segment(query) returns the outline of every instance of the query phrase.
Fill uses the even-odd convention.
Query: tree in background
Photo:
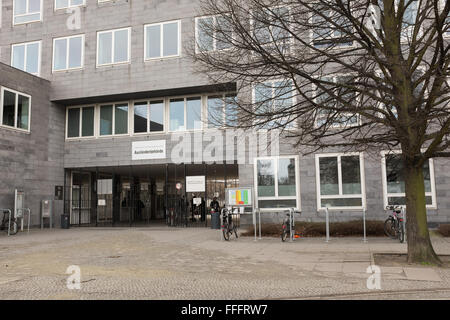
[[[441,264],[431,244],[427,223],[424,169],[431,158],[450,156],[449,69],[449,1],[395,0],[280,0],[201,0],[201,9],[196,20],[196,47],[189,50],[196,63],[197,70],[207,75],[213,83],[236,82],[239,99],[234,104],[240,120],[232,125],[247,128],[281,129],[299,145],[305,146],[314,151],[331,147],[339,147],[348,150],[402,150],[397,158],[403,174],[406,193],[408,261]]]

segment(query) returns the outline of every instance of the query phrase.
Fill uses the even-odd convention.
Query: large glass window
[[[150,130],[151,132],[155,132],[164,131],[164,101],[160,100],[156,100],[158,101],[151,101],[150,104]]]
[[[135,103],[134,108],[134,132],[138,133],[157,132],[164,131],[164,100],[155,100],[148,102],[141,102]]]
[[[397,153],[393,154],[383,154],[382,159],[383,163],[383,174],[385,177],[384,195],[385,201],[385,206],[390,205],[405,205],[406,203],[404,169],[401,154]],[[435,185],[433,167],[433,162],[431,159],[425,163],[423,169],[426,205],[429,207],[435,207],[436,202],[435,199]]]
[[[274,80],[255,85],[253,88],[253,94],[255,117],[255,125],[264,129],[270,129],[282,127],[285,128],[292,128],[295,126],[295,122],[293,118],[289,116],[279,116],[285,110],[287,114],[290,107],[291,108],[293,104],[293,89],[292,82],[288,80]],[[275,114],[272,118],[269,114]]]
[[[208,128],[217,128],[229,126],[233,126],[237,124],[237,106],[235,102],[236,96],[235,94],[227,94],[223,95],[218,95],[208,96],[207,101],[208,124]]]
[[[13,5],[13,24],[20,24],[34,22],[42,20],[42,5],[41,0],[14,0]]]
[[[100,106],[100,135],[102,136],[111,135],[116,134],[114,135],[127,134],[128,132],[128,103],[118,103],[120,104],[108,105],[104,105]]]
[[[82,135],[83,137],[87,137],[94,136],[94,107],[85,107],[83,108],[82,109]]]
[[[321,14],[314,14],[312,18],[312,24],[314,27],[312,31],[312,42],[315,47],[322,49],[349,46],[353,46],[353,41],[349,37],[352,27],[350,22],[343,18],[341,14],[327,8],[324,10],[318,10]],[[333,22],[337,25],[341,27],[341,28],[336,27]]]
[[[256,159],[255,169],[256,181],[256,194],[258,207],[264,209],[287,208],[291,207],[295,208],[299,208],[299,193],[298,187],[299,183],[298,166],[298,158],[295,156],[281,156],[283,157],[265,158]]]
[[[134,104],[134,132],[137,133],[145,133],[149,130],[147,128],[148,124],[148,106],[147,102],[139,102]]]
[[[169,130],[171,131],[194,130],[202,128],[202,101],[201,97],[191,97],[187,98],[182,98],[170,99],[169,108]]]
[[[71,138],[80,137],[80,132],[82,137],[90,137],[94,136],[94,127],[95,111],[95,107],[91,106],[86,107],[75,107],[68,108],[67,113],[67,138]]]
[[[111,105],[103,105],[101,106],[100,107],[100,134],[101,136],[108,135],[112,135],[113,129],[113,106]]]
[[[333,85],[333,83],[339,84],[350,83],[353,78],[346,76],[328,76],[322,78],[323,83],[321,83],[322,87],[315,86],[315,101],[321,106],[325,106],[330,108],[329,110],[323,109],[318,112],[316,116],[316,126],[319,127],[325,125],[329,127],[335,127],[333,128],[355,126],[359,124],[359,115],[348,112],[337,112],[341,108],[345,108],[345,104],[334,97],[338,97],[345,102],[354,103],[355,99],[357,99],[355,91],[350,88],[346,88],[342,85]]]
[[[233,35],[232,28],[227,19],[222,16],[210,16],[204,17],[196,18],[195,26],[196,30],[196,50],[199,52],[205,51],[203,52],[226,49],[231,47],[232,35]]]
[[[41,41],[31,42],[19,44],[12,45],[11,64],[14,67],[29,73],[39,76],[40,70],[40,49]]]
[[[115,105],[115,118],[114,122],[115,124],[114,129],[114,133],[117,134],[127,134],[128,132],[128,104],[117,104],[119,105]]]
[[[53,58],[53,70],[56,71],[74,69],[81,68],[83,64],[83,55],[84,39],[84,35],[78,35],[70,37],[54,39]]]
[[[125,63],[130,61],[129,53],[130,37],[130,28],[123,29],[119,29],[107,31],[98,32],[97,36],[97,66],[121,63]]]
[[[69,8],[83,5],[85,4],[85,0],[55,0],[55,10],[58,9]]]
[[[157,58],[179,56],[180,44],[180,21],[175,21],[173,22],[168,22],[149,25],[145,25],[145,59],[153,59]]]
[[[187,98],[186,108],[187,130],[197,129],[201,129],[202,125],[201,120],[202,105],[201,98],[199,97],[195,97],[193,98]]]
[[[66,112],[68,112],[67,119],[67,136],[68,138],[79,137],[80,133],[80,108],[71,108]]]
[[[29,95],[22,94],[22,93],[4,88],[1,88],[1,96],[2,98],[0,106],[1,118],[2,120],[1,125],[6,126],[24,130],[29,131],[30,122],[31,98]]]
[[[185,100],[183,99],[171,99],[170,102],[169,110],[170,126],[169,124],[170,131],[178,131],[185,130]]]
[[[268,44],[275,44],[274,48],[284,51],[289,50],[292,39],[290,34],[282,24],[290,21],[290,12],[288,7],[281,6],[273,8],[256,11],[253,12],[252,21],[253,32],[255,37],[260,45],[265,45],[266,49]]]
[[[318,200],[318,208],[321,209],[328,207],[333,208],[363,208],[365,199],[364,185],[362,180],[364,169],[363,158],[362,154],[326,154],[322,155],[316,155],[316,162],[317,184],[318,192],[317,196]]]

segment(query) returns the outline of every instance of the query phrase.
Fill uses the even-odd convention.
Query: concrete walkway
[[[29,235],[23,233],[9,237],[0,233],[0,299],[279,299],[318,298],[335,299],[384,299],[397,292],[396,298],[450,298],[450,269],[423,267],[381,267],[381,290],[367,290],[367,267],[373,263],[372,253],[406,253],[406,245],[387,238],[369,238],[367,243],[363,243],[361,238],[336,238],[327,243],[321,238],[299,239],[292,243],[273,238],[265,238],[256,242],[248,236],[227,242],[220,239],[220,231],[205,229],[179,229],[163,227],[147,228],[78,228],[67,230],[32,230]],[[69,290],[66,285],[67,278],[66,269],[71,265],[79,266],[81,271],[81,290]],[[433,245],[438,254],[450,254],[450,238],[433,238]]]

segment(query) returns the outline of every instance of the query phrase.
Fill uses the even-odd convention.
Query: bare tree
[[[195,47],[189,51],[197,63],[197,71],[207,74],[213,83],[236,82],[239,98],[236,103],[239,120],[235,125],[243,128],[256,127],[285,130],[286,134],[294,138],[298,146],[308,146],[313,151],[330,147],[339,147],[357,150],[401,150],[401,164],[404,170],[407,213],[408,261],[441,264],[431,245],[427,224],[425,188],[423,168],[429,159],[450,156],[449,70],[449,44],[445,37],[449,35],[449,0],[258,0],[202,0],[197,25]]]

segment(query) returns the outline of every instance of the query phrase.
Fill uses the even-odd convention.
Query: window
[[[9,89],[2,87],[1,90],[1,96],[0,113],[1,125],[4,126],[22,130],[30,132],[30,123],[31,101],[31,96]]]
[[[257,207],[263,209],[294,208],[300,209],[299,182],[299,177],[298,156],[281,156],[279,157],[271,157],[255,159],[255,184]]]
[[[40,21],[42,20],[42,0],[13,0],[13,23],[14,25]]]
[[[446,36],[450,36],[450,13],[449,13],[446,19],[443,27],[444,35]],[[441,5],[442,11],[445,7],[445,0],[441,0]]]
[[[322,49],[344,47],[353,45],[353,41],[349,36],[351,33],[352,27],[348,20],[347,22],[343,16],[336,12],[328,9],[322,10],[322,15],[318,14],[313,15],[311,20],[312,28],[311,32],[312,34],[312,43],[314,47]],[[334,24],[330,21],[335,21],[335,24]],[[335,25],[342,26],[340,28]]]
[[[384,207],[391,205],[406,205],[405,185],[404,172],[401,154],[397,152],[382,152],[382,159],[383,188],[384,192]],[[423,171],[425,187],[425,194],[426,204],[428,208],[436,208],[436,202],[435,185],[433,159],[430,159],[424,166]]]
[[[175,57],[180,55],[180,21],[172,21],[174,22],[169,22],[147,25],[144,27],[145,31],[145,60],[152,59],[171,57]]]
[[[205,17],[200,17],[195,19],[196,49],[197,52],[204,52],[227,49],[231,47],[231,43],[233,35],[232,27],[229,23],[228,19],[222,16],[209,16]]]
[[[289,108],[293,107],[293,90],[294,92],[292,81],[288,80],[275,80],[255,85],[253,88],[253,97],[255,117],[255,125],[256,125],[263,129],[268,129],[281,127],[289,129],[294,127],[294,119],[289,116],[281,116],[280,114],[283,112],[289,113]],[[269,119],[270,113],[276,113],[273,118]]]
[[[156,100],[150,101],[138,102],[134,103],[134,133],[140,133],[159,132],[164,131],[164,100]]]
[[[40,53],[41,41],[36,41],[34,42],[30,42],[19,44],[12,45],[11,61],[11,65],[14,67],[29,73],[39,76],[40,72]]]
[[[55,10],[60,9],[68,8],[85,5],[85,0],[55,0]]]
[[[121,135],[128,134],[128,103],[117,103],[119,104],[103,105],[100,106],[100,136],[117,135]]]
[[[344,86],[334,85],[326,83],[322,83],[323,89],[315,85],[315,102],[319,105],[318,109],[322,109],[316,113],[316,126],[319,127],[325,125],[336,128],[343,127],[355,126],[359,124],[359,116],[360,115],[348,112],[337,112],[341,107],[345,108],[345,102],[354,102],[357,99],[355,91],[350,88],[345,88]],[[321,78],[322,81],[331,83],[342,84],[351,82],[353,78],[348,76],[328,76]],[[344,103],[339,101],[334,97],[339,97]]]
[[[53,71],[57,71],[77,69],[82,68],[83,64],[84,48],[84,35],[78,35],[74,36],[54,39],[53,44]]]
[[[229,126],[233,126],[237,124],[237,108],[235,104],[236,94],[226,94],[224,95],[220,95],[208,96],[207,99],[208,124],[208,128],[219,128]]]
[[[283,6],[281,7],[266,8],[261,11],[253,11],[252,20],[251,19],[254,36],[259,45],[266,45],[275,44],[275,48],[285,51],[289,50],[291,43],[293,39],[286,27],[283,27],[282,22],[285,23],[290,21],[290,11],[288,7]]]
[[[97,32],[97,66],[108,65],[122,63],[128,63],[130,60],[130,28],[126,28],[122,29],[119,29],[107,31]]]
[[[169,104],[169,130],[172,131],[195,130],[202,128],[202,101],[201,97],[191,97],[187,98],[182,98],[170,99]]]
[[[88,106],[86,107],[72,107],[67,109],[67,132],[66,137],[68,138],[89,137],[94,137],[95,110],[94,106]]]
[[[317,201],[318,209],[323,209],[327,207],[338,209],[361,209],[365,207],[364,165],[363,153],[349,153],[347,154],[328,154],[316,155]]]

